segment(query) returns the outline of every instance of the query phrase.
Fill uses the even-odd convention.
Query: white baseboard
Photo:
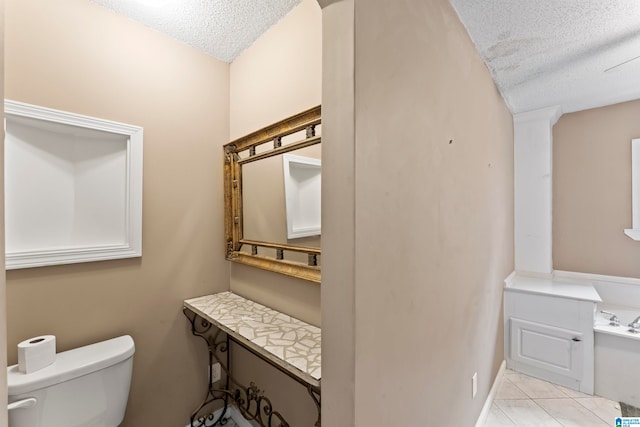
[[[486,400],[482,410],[474,427],[483,427],[488,417],[492,405],[496,395],[506,368],[506,361],[503,360],[500,367],[492,386]]]
[[[233,406],[229,406],[226,413],[225,418],[233,420],[239,427],[256,427],[257,425],[245,419],[237,408]],[[218,418],[222,412],[222,408],[214,412],[214,419]],[[189,423],[187,423],[186,427],[191,427]]]

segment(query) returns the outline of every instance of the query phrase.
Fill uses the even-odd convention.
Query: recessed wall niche
[[[321,160],[317,159],[289,154],[283,154],[283,163],[286,213],[287,233],[289,239],[320,235],[321,231]]]
[[[6,137],[5,142],[5,220],[6,268],[11,269],[136,257],[142,255],[142,153],[143,129],[139,127],[27,104],[5,100]]]

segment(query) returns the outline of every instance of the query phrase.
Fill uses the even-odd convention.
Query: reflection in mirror
[[[244,237],[247,239],[300,246],[320,248],[320,230],[313,235],[294,238],[289,238],[287,225],[288,219],[285,192],[284,156],[288,154],[283,154],[244,165],[242,178],[243,192],[242,196],[243,204]],[[320,144],[293,151],[296,156],[319,160],[321,149]],[[320,217],[320,208],[319,203],[301,197],[298,201],[298,210],[309,208],[314,210],[315,215],[306,214],[313,219]],[[308,186],[314,184],[307,182]]]

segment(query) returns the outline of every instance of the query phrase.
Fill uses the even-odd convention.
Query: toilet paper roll
[[[52,335],[44,335],[25,340],[18,344],[18,368],[20,372],[27,374],[37,371],[50,365],[55,361],[56,355],[56,338]]]

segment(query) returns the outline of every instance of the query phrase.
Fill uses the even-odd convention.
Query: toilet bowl
[[[129,392],[135,348],[133,340],[129,335],[116,338],[57,354],[53,364],[33,373],[27,374],[19,372],[17,364],[7,368],[9,404],[9,427],[115,427],[121,424],[124,417]]]

